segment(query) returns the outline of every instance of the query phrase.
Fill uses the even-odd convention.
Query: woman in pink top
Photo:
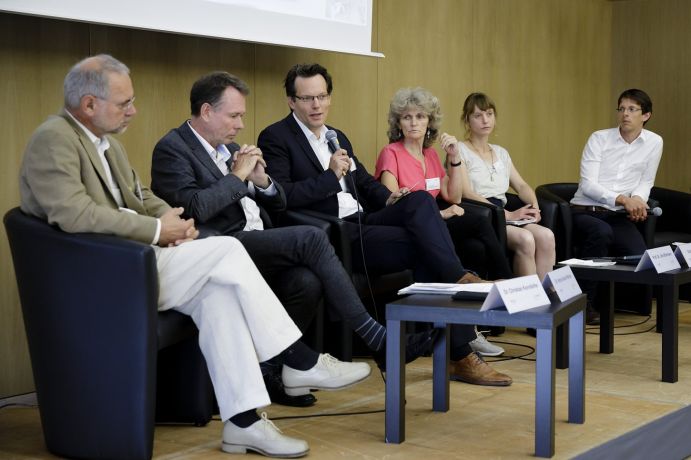
[[[442,136],[441,145],[447,155],[448,173],[442,165],[436,150],[431,147],[438,137],[441,118],[441,112],[437,98],[422,88],[406,88],[398,91],[391,102],[388,118],[389,125],[388,136],[391,143],[383,148],[377,159],[375,177],[393,192],[405,187],[411,191],[424,190],[439,199],[441,215],[445,220],[459,256],[463,264],[492,279],[513,277],[507,258],[489,221],[465,214],[464,210],[456,204],[461,201],[463,189],[463,164],[456,139],[447,135]],[[476,254],[478,249],[484,252],[484,257],[472,260],[462,257],[471,244]]]

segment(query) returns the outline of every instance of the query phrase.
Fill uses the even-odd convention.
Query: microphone
[[[339,150],[340,149],[340,145],[337,137],[337,133],[334,130],[330,129],[325,133],[325,137],[328,145],[329,150],[332,154]]]
[[[647,215],[650,216],[661,216],[663,212],[661,208],[659,207],[655,207],[651,209],[647,209]],[[615,210],[614,212],[622,214],[627,214],[627,212],[624,208],[619,210]]]

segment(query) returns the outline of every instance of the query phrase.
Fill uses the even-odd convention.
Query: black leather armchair
[[[573,234],[571,210],[569,202],[574,195],[578,187],[578,183],[551,183],[541,185],[536,188],[536,193],[539,199],[551,201],[557,204],[558,210],[555,235],[556,245],[557,262],[563,260],[580,256]],[[651,313],[652,288],[646,286],[644,296],[636,289],[615,289],[615,304],[645,314]],[[657,216],[651,216],[638,226],[642,234],[647,247],[650,248],[654,247],[654,236],[657,220]],[[658,206],[658,202],[651,198],[647,204],[652,208]]]
[[[662,215],[658,217],[653,237],[653,247],[658,247],[670,244],[674,242],[691,242],[691,194],[660,187],[652,187],[650,197],[658,202],[663,211]]]
[[[214,404],[213,390],[205,363],[198,346],[196,328],[190,318],[173,311],[157,312],[158,278],[154,250],[147,245],[107,235],[66,233],[15,208],[9,211],[4,218],[14,264],[46,446],[54,454],[67,457],[88,458],[148,459],[152,456],[154,421],[204,425],[210,420]]]
[[[653,238],[653,247],[659,247],[670,244],[674,242],[691,242],[691,194],[660,187],[653,187],[650,196],[658,202],[664,213],[657,218],[657,222]],[[691,285],[687,284],[680,287],[679,298],[691,303]]]

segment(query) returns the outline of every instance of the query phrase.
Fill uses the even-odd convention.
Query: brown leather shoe
[[[450,380],[459,381],[472,384],[490,386],[508,386],[512,384],[512,378],[507,375],[496,371],[491,367],[474,352],[459,361],[450,361]]]
[[[458,284],[481,283],[492,283],[492,281],[488,281],[481,278],[469,271],[468,271],[455,283]]]

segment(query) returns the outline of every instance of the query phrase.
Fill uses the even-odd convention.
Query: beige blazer
[[[68,232],[86,232],[112,234],[150,244],[154,239],[157,226],[156,219],[171,207],[141,184],[139,178],[128,162],[125,150],[117,140],[108,135],[110,146],[107,152],[113,177],[120,188],[126,206],[138,214],[120,210],[110,190],[104,168],[95,146],[65,111],[56,116],[51,116],[37,128],[30,140],[24,154],[20,171],[20,188],[21,208],[24,212],[42,218]]]

